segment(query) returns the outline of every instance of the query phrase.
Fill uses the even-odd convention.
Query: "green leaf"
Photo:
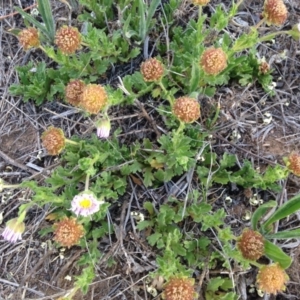
[[[146,229],[144,228],[152,227],[153,225],[153,223],[154,222],[145,220],[143,221],[138,222],[137,226],[135,227],[139,230],[141,230],[139,231]]]
[[[150,24],[153,17],[158,6],[161,2],[161,0],[152,0],[151,2],[150,0],[150,5],[148,10],[147,10],[146,27],[146,28],[148,32],[150,28]]]
[[[279,247],[275,245],[271,242],[267,240],[265,242],[265,256],[266,256],[270,259],[278,263],[284,269],[288,268],[291,264],[292,263],[292,259]]]
[[[150,215],[153,215],[154,213],[154,208],[152,203],[148,201],[146,201],[143,205],[144,209],[146,209]]]
[[[214,292],[218,290],[222,285],[224,283],[224,279],[220,277],[215,277],[217,278],[211,278],[207,286],[207,290]]]
[[[162,238],[162,234],[157,232],[153,234],[148,237],[147,239],[150,245],[153,246]]]
[[[52,41],[51,36],[49,35],[47,30],[46,27],[39,22],[35,19],[29,14],[25,12],[20,8],[19,7],[15,7],[13,8],[25,18],[23,19],[25,19],[39,29],[40,29],[43,34],[51,41]]]
[[[299,239],[300,237],[300,229],[296,229],[294,230],[290,230],[278,232],[273,234],[269,234],[265,236],[268,239],[286,239],[295,238]]]
[[[268,226],[279,220],[280,220],[294,213],[300,209],[300,194],[298,195],[297,195],[288,201],[275,211],[267,221],[263,224],[263,228],[267,230]]]
[[[147,34],[147,28],[145,14],[145,6],[146,6],[143,0],[139,0],[139,16],[140,20],[139,25],[139,37],[140,37],[143,42]]]
[[[220,167],[224,169],[224,168],[228,168],[233,167],[236,163],[236,156],[231,154],[228,154],[226,151],[223,155],[223,156],[220,162]]]
[[[152,168],[145,168],[144,171],[144,180],[143,182],[146,187],[151,186],[154,179],[155,179],[153,174],[152,172]]]
[[[261,206],[257,208],[255,212],[253,213],[251,221],[251,225],[253,229],[253,230],[257,230],[257,226],[258,222],[260,219],[270,208],[275,207],[277,206],[277,202],[273,200],[271,201],[270,201],[261,205]]]
[[[199,204],[193,204],[189,207],[187,209],[189,215],[193,218],[194,222],[201,222],[203,219],[204,215],[211,211],[212,209],[211,205],[210,205],[206,203],[201,203]]]
[[[197,89],[199,85],[200,79],[200,70],[199,63],[197,62],[193,62],[192,66],[191,77],[189,84],[189,93],[191,93]]]
[[[51,6],[49,0],[37,0],[38,5],[38,9],[42,17],[44,23],[46,27],[48,35],[51,39],[52,43],[54,41],[55,33],[55,25],[54,18],[53,18]]]

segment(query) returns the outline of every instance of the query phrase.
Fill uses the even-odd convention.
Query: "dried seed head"
[[[292,152],[287,159],[286,163],[287,167],[294,175],[299,176],[300,176],[300,155],[298,153],[294,152]]]
[[[70,247],[77,244],[78,243],[80,239],[84,234],[84,230],[82,225],[78,223],[76,219],[74,218],[64,218],[64,219],[54,224],[54,241],[58,242],[61,246],[66,247]]]
[[[168,300],[194,300],[197,295],[197,293],[195,293],[194,286],[194,279],[190,278],[171,278],[166,284],[164,287],[163,298],[163,299]]]
[[[265,249],[263,236],[258,232],[254,231],[250,229],[245,229],[242,234],[239,238],[237,244],[238,249],[239,249],[242,254],[243,257],[250,260],[254,260],[254,261],[260,258],[264,253]]]
[[[207,5],[210,1],[211,0],[192,0],[193,4],[196,5],[203,6]]]
[[[146,82],[156,81],[160,79],[163,75],[164,71],[164,67],[163,67],[162,63],[155,58],[150,58],[141,64],[141,73],[143,77]]]
[[[64,134],[62,130],[58,128],[51,126],[43,133],[41,138],[43,146],[46,148],[47,152],[51,155],[58,155],[65,147],[65,143],[66,143]]]
[[[98,114],[99,112],[107,103],[108,98],[105,90],[101,85],[95,84],[87,84],[83,89],[82,95],[81,96],[79,105],[86,111],[91,114]]]
[[[55,39],[55,43],[59,49],[60,49],[63,54],[71,54],[75,53],[75,51],[79,49],[81,44],[81,36],[77,28],[73,27],[63,26],[56,33]]]
[[[206,50],[205,50],[202,55],[200,59],[200,65],[204,71],[206,73],[210,75],[216,75],[223,71],[227,66],[227,57],[225,52],[220,48],[210,48]]]
[[[30,27],[19,32],[18,37],[19,42],[24,49],[25,50],[27,50],[34,47],[39,47],[40,43],[39,37],[38,30],[32,27]]]
[[[72,105],[77,106],[79,105],[81,95],[85,86],[84,82],[80,80],[73,80],[69,82],[65,89],[65,98],[68,103]]]
[[[177,118],[183,122],[187,123],[191,123],[197,120],[200,116],[200,106],[196,99],[190,98],[185,96],[177,99],[173,107],[173,113]]]
[[[281,0],[265,0],[264,7],[263,16],[268,24],[271,25],[275,25],[279,26],[283,24],[286,21],[287,17],[287,9],[283,1]]]
[[[258,275],[257,276],[257,284],[259,289],[266,293],[271,294],[277,294],[277,292],[286,290],[285,289],[285,285],[289,279],[288,275],[286,273],[283,268],[280,267],[279,264],[270,264],[272,265],[267,265],[262,267],[259,271]]]
[[[260,73],[265,75],[266,74],[270,71],[270,67],[268,63],[264,61],[262,61],[259,66],[259,73]]]

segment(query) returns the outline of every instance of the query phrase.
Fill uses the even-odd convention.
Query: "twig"
[[[152,126],[158,138],[159,137],[161,136],[161,135],[157,127],[155,122],[149,115],[145,109],[143,104],[137,99],[134,99],[134,103],[142,112],[144,116]],[[125,87],[123,83],[121,78],[119,76],[118,78],[120,83],[118,86],[126,95],[131,95]]]
[[[14,165],[14,166],[26,171],[27,172],[28,172],[34,175],[39,174],[34,171],[30,170],[29,168],[24,165],[20,163],[19,163],[13,159],[11,158],[10,157],[0,150],[0,156],[7,162],[12,165]]]
[[[255,157],[264,161],[273,166],[277,165],[277,163],[273,161],[271,161],[261,156],[251,152],[231,142],[227,140],[221,136],[216,133],[213,133],[214,136],[223,141],[238,149]]]
[[[2,284],[7,284],[15,287],[19,287],[19,284],[17,283],[12,282],[5,280],[1,278],[0,277],[0,282],[4,283]],[[31,292],[38,295],[39,296],[44,296],[45,294],[41,292],[35,290],[24,286],[23,288],[29,291],[30,292]]]
[[[13,12],[13,13],[3,16],[0,17],[0,21],[5,19],[9,17],[11,17],[15,15],[19,14],[19,12]],[[37,6],[37,3],[34,4],[29,6],[23,9],[23,11],[26,11],[31,9]]]

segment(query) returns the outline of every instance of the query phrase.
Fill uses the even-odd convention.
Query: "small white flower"
[[[272,117],[271,113],[267,112],[264,114],[263,122],[265,125],[269,125],[272,121]]]
[[[17,240],[22,240],[22,234],[25,230],[25,226],[24,222],[19,220],[18,218],[16,218],[9,220],[6,224],[6,226],[2,234],[1,234],[4,239],[5,240],[10,242],[13,243],[17,242]]]
[[[72,277],[69,275],[67,275],[67,277],[66,275],[64,279],[70,281],[72,280]]]
[[[111,127],[110,120],[108,119],[101,119],[97,124],[97,136],[101,139],[107,139],[109,136]]]
[[[103,201],[99,201],[92,193],[88,192],[84,192],[75,196],[73,199],[71,203],[71,211],[73,211],[78,217],[79,215],[85,217],[93,214],[99,211],[100,205],[104,203]]]

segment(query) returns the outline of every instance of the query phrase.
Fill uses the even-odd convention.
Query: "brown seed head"
[[[196,5],[203,6],[207,5],[210,1],[211,0],[192,0],[193,4]]]
[[[84,235],[84,230],[82,225],[78,223],[76,219],[74,218],[64,218],[64,219],[55,224],[54,225],[54,240],[64,247],[70,247],[77,244],[82,236]]]
[[[141,73],[143,77],[146,82],[156,81],[160,79],[163,75],[164,71],[164,67],[163,67],[162,63],[155,58],[150,58],[141,64]]]
[[[289,156],[286,163],[288,168],[294,175],[299,176],[300,176],[300,155],[297,153],[296,152],[292,152]]]
[[[86,111],[91,114],[97,114],[107,103],[108,98],[105,90],[101,85],[95,84],[89,84],[84,87],[84,88],[81,96],[79,105]]]
[[[200,106],[196,99],[184,96],[177,99],[173,107],[173,113],[177,118],[183,122],[187,123],[191,123],[197,120],[200,116]]]
[[[283,1],[281,0],[265,0],[264,7],[263,16],[268,24],[271,25],[275,25],[279,26],[283,24],[286,21],[288,12],[286,7]]]
[[[63,26],[56,33],[55,39],[55,43],[62,53],[67,55],[75,53],[75,51],[79,49],[81,44],[81,36],[77,28],[73,27]]]
[[[264,61],[262,61],[259,66],[259,72],[262,74],[266,74],[270,71],[270,67],[268,63]]]
[[[61,129],[51,126],[43,133],[41,138],[43,146],[46,148],[47,152],[51,155],[58,155],[65,147],[65,137],[63,132]]]
[[[280,267],[279,264],[270,264],[272,265],[267,265],[262,267],[259,272],[257,276],[257,284],[259,289],[266,293],[271,294],[277,294],[277,292],[286,290],[285,289],[285,285],[289,279],[288,275],[286,273],[283,268]]]
[[[220,48],[210,48],[206,50],[205,50],[202,55],[200,59],[200,65],[204,71],[206,73],[210,75],[216,75],[223,71],[227,66],[227,57],[225,52]]]
[[[254,231],[250,229],[246,229],[239,238],[237,244],[238,249],[239,249],[242,254],[243,257],[247,259],[256,261],[258,259],[264,254],[265,249],[263,236],[258,232]]]
[[[19,32],[18,37],[19,42],[24,49],[25,50],[27,50],[34,47],[39,47],[40,44],[38,30],[32,27],[30,27]]]
[[[195,299],[196,294],[194,288],[194,279],[190,278],[173,278],[168,281],[164,287],[163,298],[163,299],[168,300],[191,300]]]
[[[78,80],[71,80],[68,84],[65,89],[65,97],[66,101],[72,105],[77,106],[79,105],[81,95],[85,86],[84,82],[80,80],[76,79]]]

